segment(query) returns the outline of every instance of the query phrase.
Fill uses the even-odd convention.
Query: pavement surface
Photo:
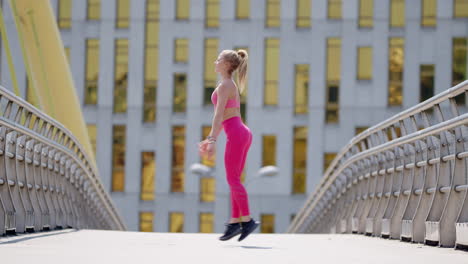
[[[266,234],[254,233],[241,242],[237,242],[237,236],[227,241],[218,241],[219,234],[169,233],[155,233],[67,229],[64,230],[0,237],[0,263],[65,263],[69,264],[80,263],[110,263],[114,264],[127,263],[135,264],[146,263],[234,263],[238,264],[251,263],[261,264],[266,263],[357,263],[361,264],[370,263],[381,263],[468,264],[468,252],[451,248],[443,248],[374,237],[369,237],[359,234]]]

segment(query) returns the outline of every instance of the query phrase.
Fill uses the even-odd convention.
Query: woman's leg
[[[243,134],[239,130],[239,134],[235,134],[227,141],[224,158],[226,171],[227,180],[230,187],[232,197],[231,202],[231,214],[233,218],[239,217],[239,210],[242,215],[249,215],[248,199],[246,191],[244,187],[240,182],[240,178],[243,166],[242,162],[245,161],[244,153],[247,146],[250,140],[245,140],[241,135]]]

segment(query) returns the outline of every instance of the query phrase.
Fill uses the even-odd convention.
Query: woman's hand
[[[215,155],[215,145],[207,140],[203,140],[198,144],[199,148],[199,152],[200,156],[210,159]]]
[[[206,150],[207,157],[209,160],[213,160],[214,157],[216,152],[216,145],[213,143],[207,143]]]

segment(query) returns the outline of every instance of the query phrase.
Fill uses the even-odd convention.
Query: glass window
[[[373,67],[372,60],[372,47],[358,47],[358,77],[357,75],[358,80],[371,80],[372,78],[372,71]]]
[[[86,70],[85,68],[86,74],[85,89],[84,104],[96,105],[97,103],[98,86],[99,70],[99,39],[87,39],[86,42]]]
[[[342,17],[342,0],[328,0],[328,18],[331,19],[341,19]]]
[[[355,135],[357,135],[361,133],[367,129],[368,129],[368,126],[357,126],[359,127],[355,127]]]
[[[211,96],[216,87],[217,75],[215,71],[214,72],[215,67],[214,63],[219,55],[218,50],[219,40],[215,38],[205,38],[204,48],[205,52],[204,57],[205,55],[204,75],[204,104],[211,104]]]
[[[341,61],[341,39],[337,38],[328,38],[327,41],[327,77],[326,118],[326,123],[337,123],[339,119],[339,89],[340,83]]]
[[[128,73],[128,39],[117,39],[115,42],[115,61],[114,68],[115,66],[114,75],[114,113],[123,113],[127,111],[127,95]]]
[[[452,87],[462,82],[467,79],[467,52],[468,38],[453,38],[452,57]],[[465,94],[461,94],[455,98],[457,103],[457,104],[464,105],[466,101]]]
[[[261,233],[274,233],[275,231],[275,216],[272,214],[262,214],[261,217],[261,221],[259,222],[263,223],[260,225],[261,229]]]
[[[296,13],[296,27],[301,28],[306,28],[311,26],[311,0],[297,0]]]
[[[265,41],[265,74],[264,97],[264,105],[278,105],[278,87],[279,65],[279,50],[280,40],[277,38],[267,38]]]
[[[71,21],[72,13],[72,0],[59,0],[58,3],[58,22],[59,28],[64,29],[70,29],[71,27],[72,19]]]
[[[100,19],[101,5],[101,0],[88,0],[87,3],[87,19],[90,20],[98,20]]]
[[[96,148],[97,130],[97,126],[94,124],[87,124],[87,129],[89,138],[94,154],[96,154]]]
[[[421,25],[425,27],[434,27],[436,24],[437,19],[436,15],[437,11],[437,0],[422,0],[422,16]]]
[[[468,0],[454,0],[454,17],[459,18],[464,17],[468,17]]]
[[[390,26],[393,27],[404,27],[405,25],[405,0],[390,0]]]
[[[308,131],[307,127],[295,127],[294,132],[293,167],[293,181],[292,188],[293,186],[292,194],[305,194],[306,188],[307,149],[307,137]]]
[[[180,38],[175,40],[175,50],[174,61],[176,62],[180,62],[184,63],[188,62],[188,55],[189,49],[188,51],[189,40],[185,38]]]
[[[335,157],[336,157],[337,153],[324,153],[324,158],[323,173],[325,173],[325,172],[328,168]]]
[[[236,19],[248,19],[250,15],[250,0],[237,0],[236,3]]]
[[[190,0],[177,0],[176,3],[176,20],[188,20],[190,16]]]
[[[184,182],[185,174],[184,170],[185,158],[185,127],[181,126],[174,126],[172,132],[172,144],[173,148],[172,155],[172,173],[171,188],[171,192],[184,192]]]
[[[266,0],[266,27],[279,27],[280,25],[280,11],[281,7],[280,4],[280,0]]]
[[[214,218],[214,217],[212,213],[200,213],[200,233],[213,233],[214,229],[214,224],[213,226]]]
[[[422,102],[434,96],[434,66],[433,64],[431,65],[420,65],[420,102]]]
[[[214,167],[216,162],[216,157],[211,158],[213,159],[204,158],[206,157],[201,157],[201,163],[209,167]],[[201,141],[205,139],[206,139],[209,134],[211,130],[211,126],[203,126],[202,129],[202,137]]]
[[[112,162],[112,192],[123,192],[125,183],[125,156],[126,150],[125,146],[126,138],[126,127],[123,125],[113,125],[113,142],[112,151],[113,155]]]
[[[373,26],[373,15],[374,1],[372,0],[360,0],[359,5],[359,27],[367,27],[369,28]]]
[[[130,6],[130,0],[117,0],[117,23],[116,21],[117,28],[128,28],[129,26]]]
[[[211,177],[202,177],[200,180],[200,189],[201,187],[200,194],[200,201],[203,202],[214,202],[215,200],[215,178]]]
[[[388,99],[388,106],[402,106],[403,97],[402,89],[403,81],[404,57],[404,38],[390,38],[389,63],[389,76]]]
[[[263,135],[263,149],[262,168],[263,166],[272,165],[276,165],[276,136],[274,135]]]
[[[153,212],[140,212],[139,219],[140,219],[139,230],[139,231],[144,232],[153,232],[153,228],[154,214]]]
[[[159,0],[148,0],[146,10],[145,49],[145,76],[144,89],[143,122],[154,122],[156,119],[156,101],[157,91],[158,69],[158,53],[159,31]]]
[[[154,152],[142,152],[141,155],[141,194],[140,199],[143,200],[150,201],[154,200],[155,196],[154,192],[155,170],[156,169],[155,158]]]
[[[219,0],[206,0],[206,17],[205,26],[209,28],[215,28],[219,27],[220,6]]]
[[[309,83],[309,64],[296,64],[295,67],[295,114],[308,114],[308,93],[309,87],[308,89]]]
[[[184,214],[179,212],[172,212],[174,213],[170,213],[170,225],[169,232],[175,232],[182,233],[184,228]]]
[[[187,82],[187,77],[185,73],[175,73],[174,76],[174,97],[173,108],[173,112],[186,112],[186,104]]]

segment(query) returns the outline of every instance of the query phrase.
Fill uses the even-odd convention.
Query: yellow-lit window
[[[187,81],[187,77],[185,73],[175,73],[174,76],[174,93],[173,112],[185,112],[186,110],[186,105]]]
[[[200,213],[200,233],[213,233],[214,229],[213,225],[214,219],[214,217],[212,213]]]
[[[209,159],[205,157],[201,157],[201,163],[209,167],[214,167],[216,162],[216,158],[214,157],[211,159]],[[202,140],[206,139],[209,134],[211,130],[211,126],[203,126],[202,129]]]
[[[434,96],[434,72],[435,72],[433,63],[432,65],[421,65],[420,68],[420,100],[418,101],[422,102]]]
[[[205,0],[206,6],[206,15],[205,26],[209,28],[214,28],[219,27],[220,7],[220,5],[219,0]]]
[[[145,77],[144,89],[143,122],[154,122],[156,119],[156,98],[158,74],[158,53],[159,31],[159,0],[147,0],[146,12],[145,47]]]
[[[154,192],[155,170],[156,167],[155,162],[155,157],[154,152],[142,152],[141,155],[141,194],[140,199],[143,200],[150,201],[154,200],[155,195]]]
[[[373,16],[374,0],[360,0],[359,4],[359,26],[362,27],[372,27],[373,25]]]
[[[296,64],[295,67],[295,114],[308,114],[308,107],[309,73],[309,64]]]
[[[214,63],[219,55],[218,50],[219,40],[215,38],[206,38],[204,44],[204,51],[205,49],[204,56],[204,104],[211,104],[211,96],[216,87],[217,76],[214,70],[215,65]]]
[[[336,153],[324,153],[324,158],[323,173],[325,173],[325,172],[330,165],[333,160],[336,156]]]
[[[296,13],[296,27],[301,28],[306,28],[311,26],[311,0],[297,0]]]
[[[263,151],[262,166],[272,165],[276,165],[276,136],[274,135],[263,135]]]
[[[64,50],[65,50],[65,54],[67,59],[68,64],[70,65],[70,58],[71,60],[70,55],[70,47],[65,47]]]
[[[452,87],[466,80],[467,78],[467,62],[468,38],[453,38],[452,57]],[[455,97],[457,104],[464,105],[466,100],[465,98],[465,94],[460,94],[459,96]]]
[[[327,41],[327,73],[326,114],[326,123],[337,123],[339,119],[339,88],[340,84],[341,62],[341,39],[337,38],[329,38]]]
[[[242,95],[240,99],[241,104],[240,107],[241,117],[243,121],[244,124],[247,124],[247,104],[248,90],[248,86],[247,81],[248,83],[248,76],[246,80],[245,86],[241,94]],[[234,47],[233,50],[238,50],[242,49],[245,50],[249,55],[249,51],[248,47],[244,47]],[[238,76],[238,71],[235,71],[233,77],[234,81],[235,79],[238,86],[239,85]],[[239,88],[240,90],[240,85]]]
[[[98,20],[100,19],[101,5],[101,0],[88,0],[87,7],[87,19],[90,20]]]
[[[114,75],[114,113],[123,113],[127,111],[127,95],[128,73],[128,39],[117,39],[115,42],[115,61],[114,68],[115,66]]]
[[[280,8],[281,10],[280,4],[280,0],[266,0],[266,27],[279,27],[280,25]]]
[[[437,16],[436,18],[437,10],[437,0],[422,0],[422,10],[421,25],[427,27],[431,27],[436,26]]]
[[[392,129],[390,128],[387,129],[387,136],[389,140],[389,141],[395,139],[399,137],[401,137],[401,128],[399,127],[394,127],[394,130],[395,136],[393,136],[392,131]]]
[[[393,27],[404,27],[405,25],[405,0],[390,0],[390,26]]]
[[[185,174],[184,170],[185,158],[184,159],[185,153],[185,127],[181,126],[175,126],[172,130],[172,150],[173,148],[172,155],[172,171],[171,188],[171,192],[184,192],[184,182]]]
[[[328,0],[328,18],[331,19],[341,19],[342,17],[342,0]]]
[[[248,19],[250,15],[250,0],[236,0],[236,18],[239,19]]]
[[[144,232],[153,232],[153,228],[154,214],[153,212],[140,212],[139,218],[140,222],[139,227],[139,231]]]
[[[390,38],[389,63],[389,76],[388,99],[388,106],[402,106],[403,97],[402,89],[403,81],[404,57],[404,39],[400,38]]]
[[[372,47],[359,47],[358,50],[358,77],[357,75],[358,80],[371,80],[372,78],[372,71],[373,67],[372,60]]]
[[[126,127],[123,125],[113,125],[113,147],[112,151],[113,155],[112,162],[112,192],[123,192],[125,184],[125,156],[126,150],[125,146],[126,138]]]
[[[129,26],[130,6],[130,0],[117,0],[117,20],[116,22],[117,28],[128,28]]]
[[[264,105],[278,105],[278,87],[279,65],[279,50],[280,40],[277,38],[267,38],[265,42],[265,77],[264,92]]]
[[[94,154],[96,154],[96,148],[97,130],[97,126],[94,124],[87,124],[87,129],[89,138]]]
[[[84,103],[93,105],[97,104],[98,85],[99,69],[99,39],[86,39],[86,71],[85,76],[86,74],[85,90]]]
[[[369,128],[366,126],[357,126],[359,127],[355,127],[355,135],[357,135],[363,132],[367,129]]]
[[[467,17],[468,17],[468,0],[454,0],[454,17],[458,18]]]
[[[184,214],[182,213],[176,212],[172,212],[174,213],[170,213],[170,223],[169,232],[175,232],[182,233],[184,228]]]
[[[306,190],[306,171],[307,165],[306,167],[307,161],[307,135],[308,131],[307,127],[294,127],[294,135],[293,170],[293,175],[292,194],[304,194]]]
[[[188,51],[189,40],[185,38],[175,39],[175,51],[174,58],[175,62],[180,62],[184,63],[188,62]]]
[[[211,177],[202,177],[200,180],[200,201],[203,202],[214,202],[215,200],[215,178]]]
[[[188,20],[190,16],[190,0],[176,0],[176,19],[179,20]]]
[[[72,15],[72,0],[59,0],[58,3],[58,22],[59,28],[63,29],[67,29],[71,28],[71,23],[72,23],[71,19]]]
[[[259,222],[263,223],[259,226],[261,226],[261,233],[274,233],[275,231],[275,216],[272,214],[262,214],[261,217],[261,221]]]

